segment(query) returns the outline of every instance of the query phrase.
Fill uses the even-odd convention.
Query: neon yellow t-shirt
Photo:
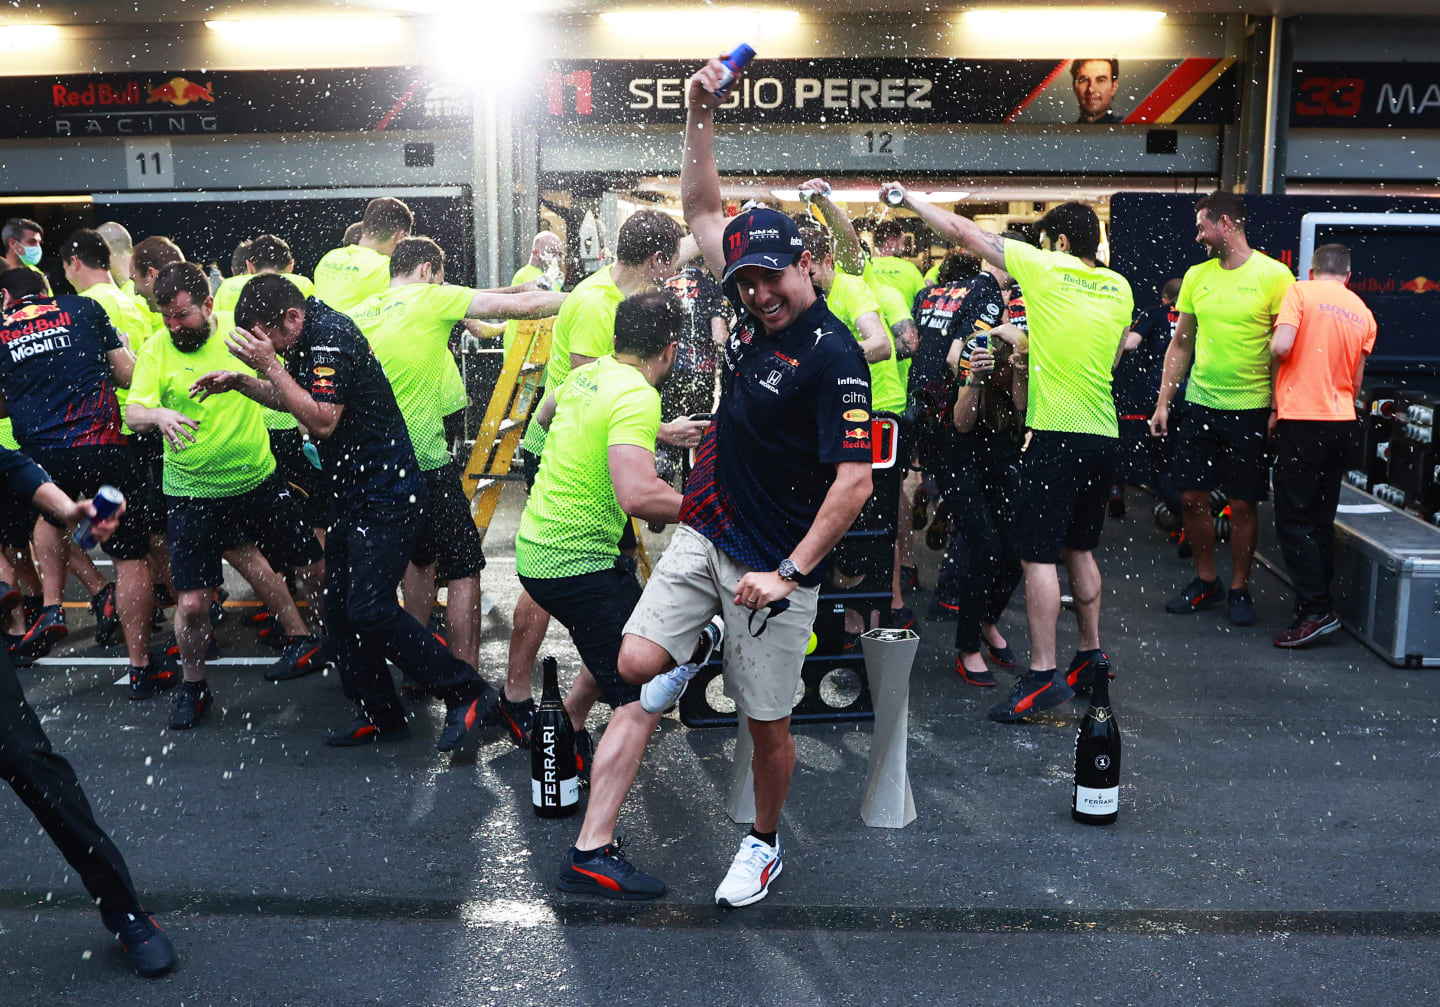
[[[879,301],[873,289],[862,279],[837,270],[826,300],[831,312],[849,328],[858,342],[864,342],[864,337],[858,327],[858,319],[868,313],[873,312],[884,319]],[[872,409],[877,412],[903,412],[907,401],[905,389],[900,382],[894,354],[894,340],[891,336],[891,356],[884,360],[869,363],[871,386]]]
[[[1286,266],[1256,250],[1243,264],[1232,270],[1223,269],[1216,258],[1193,266],[1185,273],[1176,309],[1196,317],[1193,363],[1186,392],[1187,401],[1218,410],[1235,410],[1269,408],[1272,394],[1270,341],[1275,319],[1295,278]]]
[[[570,374],[570,353],[596,358],[613,353],[615,316],[624,295],[613,281],[611,267],[605,267],[581,281],[562,303],[553,328],[544,384],[547,389],[557,389]],[[543,453],[547,433],[540,425],[532,420],[527,428],[522,447],[536,455]]]
[[[313,282],[314,296],[335,310],[347,313],[367,298],[388,289],[390,279],[390,258],[371,249],[358,245],[348,245],[330,251],[317,263]]]
[[[444,466],[450,459],[444,436],[444,417],[454,411],[446,393],[450,374],[456,372],[454,358],[448,347],[450,333],[457,321],[466,317],[476,291],[466,287],[425,283],[413,283],[388,289],[367,299],[349,313],[365,336],[390,381],[398,405],[405,420],[421,471],[430,471]]]
[[[1106,267],[1089,265],[1071,254],[1045,251],[1022,242],[1005,239],[1005,266],[1025,292],[1029,335],[1029,398],[1026,424],[1037,430],[1072,432],[1118,437],[1118,422],[1111,389],[1113,365],[1122,336],[1133,316],[1133,296],[1128,280]]]
[[[515,272],[511,280],[511,286],[517,286],[528,282],[544,274],[542,269],[528,263]],[[519,325],[518,320],[510,320],[506,324],[502,338],[503,351],[507,356],[512,345]]]
[[[0,447],[4,447],[16,451],[20,450],[18,442],[14,435],[12,418],[7,416],[0,419]]]
[[[870,259],[865,265],[863,278],[873,285],[882,284],[896,290],[903,299],[908,312],[909,306],[913,304],[915,297],[926,284],[925,279],[918,269],[908,260],[894,256],[879,256]]]
[[[938,283],[938,276],[943,260],[943,259],[934,262],[926,272],[923,277],[924,281],[927,285],[932,285]]]
[[[213,306],[215,311],[225,311],[233,313],[244,286],[258,274],[242,273],[224,279],[213,295]],[[314,284],[306,277],[291,273],[279,273],[296,285],[304,298],[314,296]],[[388,259],[387,261],[387,278],[388,276]]]
[[[555,578],[580,575],[610,568],[619,554],[618,542],[627,519],[615,495],[608,459],[609,446],[632,445],[654,452],[661,414],[661,397],[637,369],[607,354],[573,372],[556,393],[556,408],[548,436],[544,459],[521,518],[516,540],[516,563],[519,574],[535,578]]]
[[[216,394],[199,403],[189,394],[196,378],[213,370],[236,370],[238,363],[226,347],[225,330],[218,326],[203,346],[191,354],[179,351],[167,334],[149,340],[136,361],[129,402],[142,407],[174,409],[198,421],[194,441],[178,452],[167,441],[164,446],[163,489],[168,496],[215,498],[236,496],[254,489],[276,470],[259,404],[239,393]]]

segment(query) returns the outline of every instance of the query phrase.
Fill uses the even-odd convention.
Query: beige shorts
[[[682,523],[652,573],[641,598],[625,626],[625,633],[637,635],[664,648],[678,664],[691,659],[700,629],[717,614],[723,615],[725,629],[723,671],[724,691],[748,717],[760,721],[782,720],[791,714],[818,605],[818,587],[797,587],[789,596],[790,608],[769,618],[759,638],[751,635],[750,626],[760,627],[766,615],[734,604],[736,585],[750,569],[737,563],[697,532]]]

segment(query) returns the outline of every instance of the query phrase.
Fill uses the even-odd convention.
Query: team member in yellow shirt
[[[559,267],[563,273],[564,244],[552,231],[541,231],[533,238],[529,260],[512,275],[511,286],[519,286],[537,279],[555,267]],[[518,322],[512,320],[506,324],[502,340],[504,353],[508,355],[518,328]],[[553,289],[559,289],[563,284],[556,282]]]
[[[286,277],[308,298],[314,294],[314,285],[309,279],[294,272],[295,262],[290,246],[281,238],[272,234],[261,234],[246,244],[245,259],[245,270],[224,280],[214,294],[215,311],[232,313],[244,286],[256,275],[264,273],[277,273]]]
[[[316,266],[314,280],[314,296],[336,311],[347,312],[365,299],[386,289],[390,279],[388,259],[397,244],[409,236],[414,226],[414,216],[409,207],[398,198],[380,197],[370,201],[365,210],[360,241],[353,245],[344,245],[327,253]]]
[[[1245,203],[1238,194],[1218,191],[1200,199],[1196,206],[1197,241],[1207,250],[1208,259],[1186,271],[1177,301],[1179,319],[1166,356],[1158,402],[1150,423],[1152,436],[1178,436],[1173,474],[1182,498],[1185,533],[1196,563],[1196,578],[1165,605],[1168,613],[1184,615],[1219,601],[1224,593],[1215,565],[1215,531],[1209,504],[1212,488],[1224,490],[1231,512],[1232,577],[1226,602],[1229,621],[1241,627],[1255,623],[1255,612],[1247,586],[1258,534],[1257,506],[1269,495],[1266,450],[1272,403],[1271,336],[1284,299],[1295,278],[1286,266],[1250,247],[1245,235]],[[1187,372],[1185,418],[1177,433],[1169,430],[1169,406]]]
[[[457,467],[449,453],[444,432],[446,375],[454,365],[447,341],[456,323],[467,318],[536,318],[554,315],[566,297],[552,292],[494,293],[445,283],[445,253],[433,239],[418,236],[400,241],[389,260],[390,285],[349,312],[383,367],[407,428],[421,473],[429,488],[424,527],[413,546],[404,582],[406,608],[422,625],[430,617],[436,579],[449,583],[446,622],[451,653],[478,668],[480,575],[484,560],[479,533],[474,524]]]

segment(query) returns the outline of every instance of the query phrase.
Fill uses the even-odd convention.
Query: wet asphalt
[[[1160,605],[1192,575],[1149,523],[1150,501],[1132,496],[1131,517],[1108,523],[1100,561],[1105,580],[1104,639],[1117,676],[1111,691],[1125,743],[1119,823],[1105,829],[1075,825],[1068,811],[1076,704],[1017,727],[989,723],[983,713],[1008,686],[980,691],[955,676],[950,623],[925,623],[912,681],[909,767],[919,819],[904,830],[869,829],[858,819],[869,743],[868,724],[820,724],[797,729],[798,766],[782,825],[786,869],[764,903],[727,913],[710,900],[744,830],[724,816],[734,729],[689,730],[669,716],[651,747],[619,826],[636,863],[671,885],[660,903],[622,904],[558,893],[550,882],[579,820],[538,821],[529,810],[528,756],[494,731],[458,757],[434,752],[443,709],[414,704],[411,742],[356,751],[325,748],[322,734],[350,717],[334,675],[270,685],[248,660],[271,655],[242,624],[248,590],[232,578],[233,604],[217,631],[224,659],[209,672],[219,705],[199,730],[167,731],[168,699],[129,703],[117,679],[123,651],[94,647],[87,612],[71,608],[71,638],[21,678],[57,749],[67,756],[182,960],[177,973],[148,983],[132,976],[68,867],[7,788],[0,795],[0,1004],[1012,1004],[1409,1004],[1433,1002],[1440,989],[1440,856],[1434,839],[1440,802],[1440,674],[1392,668],[1344,633],[1303,652],[1279,652],[1268,643],[1289,614],[1284,586],[1264,569],[1254,577],[1259,626],[1234,629],[1221,611],[1168,617]],[[499,603],[487,619],[481,669],[493,683],[502,678],[516,584],[511,544],[519,499],[508,500],[487,541],[486,589]],[[573,649],[554,626],[547,644],[568,679],[579,667]],[[1003,625],[1025,661],[1023,609],[1018,598]],[[922,585],[933,585],[937,556],[919,544]],[[1067,657],[1075,634],[1067,616],[1059,643]]]

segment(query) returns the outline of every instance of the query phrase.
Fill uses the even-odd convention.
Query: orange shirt
[[[1297,333],[1292,349],[1276,370],[1275,397],[1279,420],[1354,421],[1355,371],[1361,359],[1372,352],[1376,336],[1376,321],[1361,299],[1337,280],[1299,281],[1288,290],[1277,318],[1277,325],[1296,325]]]

